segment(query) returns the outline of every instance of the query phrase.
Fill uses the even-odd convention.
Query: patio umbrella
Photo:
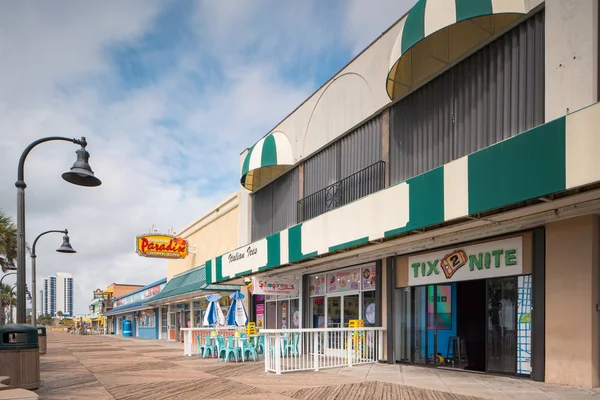
[[[217,294],[213,294],[211,295],[207,295],[206,297],[209,303],[207,310],[205,314],[203,322],[203,326],[220,325],[224,325],[225,319],[223,315],[222,310],[218,302],[222,296]]]
[[[229,296],[233,301],[231,306],[228,311],[226,319],[228,325],[245,326],[248,320],[247,314],[242,299],[246,296],[238,291]]]

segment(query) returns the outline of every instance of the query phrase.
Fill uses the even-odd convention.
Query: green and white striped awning
[[[254,145],[247,154],[243,163],[241,175],[241,183],[247,190],[254,191],[264,186],[291,168],[294,164],[292,147],[287,137],[281,132],[275,132],[269,134]]]
[[[387,81],[387,93],[392,100],[399,98],[451,63],[475,48],[499,32],[506,30],[527,12],[525,0],[418,0],[416,4],[400,22],[400,32],[392,50]]]

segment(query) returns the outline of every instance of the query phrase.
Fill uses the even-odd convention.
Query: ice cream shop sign
[[[187,240],[169,235],[157,234],[145,234],[137,236],[136,241],[136,251],[140,256],[156,258],[167,258],[182,259],[188,256],[188,245]]]

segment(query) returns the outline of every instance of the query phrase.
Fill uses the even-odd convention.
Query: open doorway
[[[464,351],[466,359],[461,360],[465,362],[455,366],[465,370],[484,372],[486,371],[486,280],[474,280],[472,281],[457,282],[457,304],[458,308],[457,319],[457,335],[460,340],[464,340]]]
[[[516,375],[517,345],[516,329],[517,293],[517,277],[464,281],[417,287],[396,292],[396,304],[401,310],[403,317],[398,334],[400,339],[396,341],[396,359],[421,365],[457,369],[478,372],[489,372]]]

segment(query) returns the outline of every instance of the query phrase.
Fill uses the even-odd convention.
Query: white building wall
[[[546,122],[566,114],[588,106],[598,100],[598,0],[546,0],[546,25],[545,29],[546,41],[545,53],[546,59],[546,86]]]
[[[401,27],[397,22],[375,42],[318,90],[270,132],[283,132],[291,142],[296,163],[308,157],[347,132],[353,127],[371,116],[391,102],[384,90],[392,48]],[[524,0],[529,11],[541,6],[545,7],[546,64],[545,71],[545,119],[548,121],[594,103],[598,100],[598,0]],[[242,188],[240,198],[240,245],[250,241],[251,199],[249,192]],[[246,154],[245,150],[240,156],[240,169]],[[254,143],[248,143],[249,148]]]

